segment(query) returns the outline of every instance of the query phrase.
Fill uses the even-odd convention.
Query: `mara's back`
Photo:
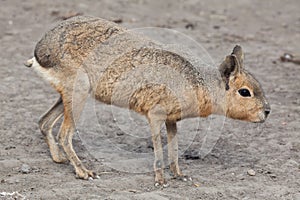
[[[164,48],[162,45],[146,37],[129,30],[123,28],[112,22],[100,18],[84,16],[76,16],[60,23],[51,30],[47,32],[37,44],[35,48],[34,56],[41,67],[45,68],[77,68],[83,66],[88,74],[91,80],[99,79],[106,70],[114,71],[121,76],[123,72],[127,72],[134,66],[147,65],[153,68],[161,68],[161,66],[167,66],[170,70],[181,74],[184,79],[193,84],[204,86],[205,82],[203,79],[204,75],[200,68],[196,68],[185,58]],[[94,75],[99,78],[93,78]]]
[[[77,16],[62,22],[51,30],[46,33],[41,40],[37,43],[34,54],[38,62],[41,66],[45,68],[55,67],[62,67],[66,65],[71,65],[80,66],[88,54],[98,45],[106,41],[110,37],[114,35],[118,34],[124,30],[116,24],[99,18],[84,16]]]

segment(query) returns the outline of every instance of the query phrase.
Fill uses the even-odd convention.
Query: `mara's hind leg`
[[[168,147],[168,160],[170,167],[171,172],[173,173],[174,177],[182,176],[182,174],[179,168],[178,161],[178,144],[177,133],[177,129],[176,122],[166,122],[167,135]]]
[[[73,166],[74,166],[76,175],[78,178],[87,179],[90,177],[94,178],[96,176],[94,172],[86,169],[76,154],[73,147],[72,142],[73,137],[75,130],[75,124],[78,119],[83,108],[84,107],[87,96],[87,94],[81,95],[77,93],[75,99],[79,100],[78,102],[74,102],[73,100],[74,96],[64,94],[63,96],[64,112],[64,119],[60,129],[59,136],[59,142],[63,148],[67,156],[67,157]]]
[[[176,122],[170,122],[168,121],[164,124],[166,124],[167,133],[168,147],[168,160],[170,167],[170,172],[171,170],[173,177],[184,181],[191,180],[191,178],[182,174],[182,173],[179,167],[178,160],[178,146],[177,127]]]
[[[55,123],[62,117],[64,109],[63,104],[61,97],[60,97],[54,105],[40,118],[39,123],[39,127],[42,133],[45,137],[47,144],[48,144],[53,161],[57,162],[58,163],[66,162],[67,160],[63,151],[60,150],[59,146],[52,133],[52,129]]]

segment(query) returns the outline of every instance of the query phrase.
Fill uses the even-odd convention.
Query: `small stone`
[[[187,178],[185,176],[184,178],[183,176],[182,181],[187,182]]]
[[[100,179],[100,177],[101,176],[97,175],[96,174],[95,179]]]
[[[196,187],[200,187],[200,184],[196,183],[194,183],[195,188]]]
[[[185,25],[186,30],[187,29],[194,30],[195,28],[195,24],[191,23],[189,23]]]
[[[192,160],[201,159],[201,157],[200,152],[193,150],[186,150],[184,154],[185,155],[183,155],[186,160]]]
[[[137,190],[131,189],[128,191],[132,193],[137,193]]]
[[[119,24],[123,23],[123,19],[119,18],[111,20],[115,23]]]
[[[256,174],[256,173],[253,169],[249,169],[247,172],[248,175],[251,176],[255,176]]]
[[[270,176],[273,180],[274,179],[278,177],[274,174],[270,174]]]
[[[20,167],[20,172],[24,173],[22,174],[27,174],[31,172],[31,167],[30,166],[26,164],[22,164],[21,169]]]
[[[117,132],[116,135],[119,136],[123,136],[124,134],[124,132]]]

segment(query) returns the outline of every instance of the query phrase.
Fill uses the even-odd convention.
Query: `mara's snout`
[[[257,122],[261,123],[265,122],[271,111],[270,105],[268,104],[266,104],[264,108],[260,111],[258,115],[259,115],[259,119],[261,119]]]

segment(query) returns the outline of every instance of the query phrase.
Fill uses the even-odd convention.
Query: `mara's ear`
[[[223,80],[225,83],[226,90],[229,90],[229,80],[236,77],[241,71],[242,70],[241,67],[240,62],[235,54],[230,55],[226,56],[225,60],[223,61],[219,67],[219,71]]]
[[[239,64],[241,68],[243,68],[244,58],[244,54],[241,46],[237,45],[236,45],[233,50],[231,55],[235,55]]]

